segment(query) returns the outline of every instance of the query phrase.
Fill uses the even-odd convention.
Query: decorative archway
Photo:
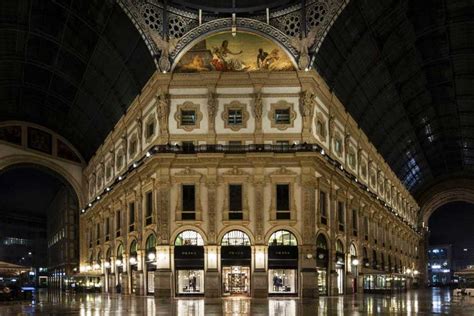
[[[430,188],[419,198],[419,203],[421,207],[421,221],[425,227],[427,226],[430,216],[443,205],[453,202],[466,202],[474,204],[474,179],[453,179],[451,180],[443,181]]]
[[[78,199],[79,207],[83,207],[86,203],[85,200],[85,196],[82,185],[82,181],[77,180],[80,176],[75,176],[72,174],[56,162],[50,159],[39,157],[33,155],[17,154],[13,154],[0,159],[0,174],[5,171],[11,168],[18,166],[38,166],[46,169],[54,174],[56,174],[62,178],[71,186],[75,193]],[[81,173],[80,177],[82,177]]]

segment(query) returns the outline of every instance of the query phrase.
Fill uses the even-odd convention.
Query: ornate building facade
[[[259,297],[270,295],[289,295],[312,297],[317,295],[351,293],[362,289],[365,276],[384,273],[402,275],[409,280],[417,268],[417,251],[421,238],[416,229],[418,206],[338,101],[328,90],[315,71],[294,71],[274,72],[216,72],[173,74],[156,73],[90,162],[84,173],[89,189],[89,205],[81,211],[81,272],[95,279],[106,292],[120,288],[123,293],[151,293],[164,297],[193,294],[215,297],[239,293]]]
[[[422,244],[417,225],[419,206],[315,70],[311,69],[312,59],[332,22],[346,4],[342,1],[307,2],[304,10],[298,5],[262,16],[241,18],[219,18],[181,11],[170,7],[133,1],[119,2],[140,31],[151,52],[157,56],[157,70],[84,170],[84,180],[88,185],[88,205],[81,210],[80,227],[81,274],[106,292],[150,294],[160,297],[199,295],[214,297],[241,295],[260,297],[283,295],[310,297],[366,291],[407,288],[419,271],[418,249]]]

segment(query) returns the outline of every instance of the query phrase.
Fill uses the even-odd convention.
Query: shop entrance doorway
[[[240,266],[232,266],[230,267],[223,267],[223,281],[224,293],[230,295],[250,295],[250,288],[249,284],[250,278],[250,267]]]

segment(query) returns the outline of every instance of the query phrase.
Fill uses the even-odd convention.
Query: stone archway
[[[421,205],[420,216],[420,221],[426,227],[430,217],[437,209],[446,204],[453,202],[463,202],[474,203],[474,179],[469,179],[465,178],[463,179],[452,179],[441,182],[431,187],[423,194],[418,198],[420,207]]]
[[[3,157],[0,161],[0,174],[6,170],[12,167],[24,165],[36,166],[43,167],[55,173],[64,179],[67,183],[71,185],[78,199],[79,207],[85,206],[85,195],[83,194],[82,183],[82,174],[77,174],[75,175],[51,159],[36,156],[32,154],[31,155],[25,154],[13,154],[8,156]]]

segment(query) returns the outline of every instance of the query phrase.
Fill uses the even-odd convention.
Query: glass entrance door
[[[223,267],[223,277],[222,275],[223,283],[223,295],[250,295],[250,267],[242,266],[232,266],[230,267]]]

